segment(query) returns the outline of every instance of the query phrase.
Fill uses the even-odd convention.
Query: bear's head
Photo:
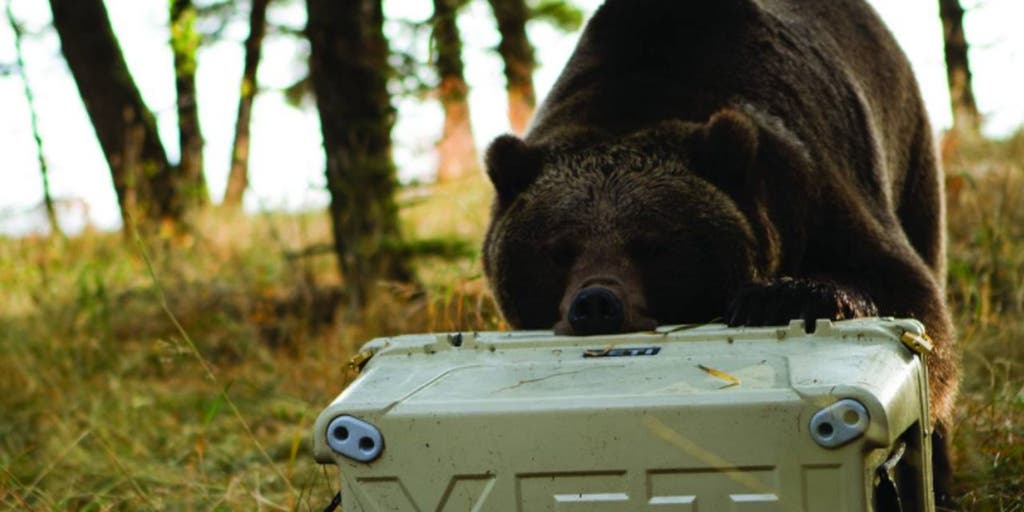
[[[752,119],[737,110],[722,110],[705,123],[669,121],[623,137],[566,137],[556,145],[532,146],[513,136],[498,137],[487,151],[487,171],[497,193],[483,251],[485,271],[506,320],[517,329],[550,329],[562,334],[595,334],[648,330],[666,324],[707,322],[721,315],[737,290],[767,272],[748,209],[753,188],[751,175],[758,154],[759,132]]]

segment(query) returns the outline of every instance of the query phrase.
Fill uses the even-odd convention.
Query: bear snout
[[[552,327],[556,334],[584,336],[654,330],[658,324],[656,320],[647,316],[646,307],[647,301],[639,284],[629,272],[614,274],[585,272],[586,278],[573,280],[574,284],[568,287],[560,307],[560,320]]]
[[[570,305],[567,318],[574,334],[581,335],[587,335],[608,334],[621,332],[625,319],[625,309],[622,301],[614,291],[604,286],[589,286],[579,291],[573,299]]]

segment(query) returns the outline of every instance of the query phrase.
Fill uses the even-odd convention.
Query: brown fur
[[[512,326],[572,333],[566,310],[578,289],[596,284],[613,291],[625,304],[624,330],[646,329],[658,324],[709,321],[719,316],[733,325],[777,325],[794,318],[841,318],[876,315],[919,318],[937,345],[929,363],[932,416],[944,425],[950,421],[959,377],[953,329],[944,299],[944,196],[928,120],[907,60],[875,12],[862,0],[607,0],[588,25],[575,52],[523,140],[506,135],[493,142],[486,163],[498,194],[484,247],[485,269],[503,312]]]

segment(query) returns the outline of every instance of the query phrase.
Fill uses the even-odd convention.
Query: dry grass
[[[227,218],[214,214],[198,221],[193,239],[132,241],[115,234],[91,233],[64,241],[41,238],[0,239],[0,391],[0,509],[21,510],[321,510],[337,490],[336,474],[314,464],[310,451],[310,427],[317,414],[345,385],[345,362],[359,344],[382,333],[499,327],[497,312],[486,294],[476,258],[418,261],[427,297],[396,285],[382,285],[382,300],[362,316],[347,310],[331,254],[294,255],[329,241],[328,225],[321,214]],[[409,232],[418,236],[478,240],[484,223],[488,190],[479,179],[447,186],[425,200],[407,199],[403,215]]]
[[[964,360],[965,375],[959,409],[960,421],[955,437],[958,459],[959,485],[965,510],[1024,512],[1024,134],[1023,130],[1007,141],[982,143],[965,148],[947,164],[949,191],[950,266],[949,294],[955,313]]]
[[[383,285],[380,302],[361,316],[347,310],[331,255],[294,256],[297,251],[330,240],[325,218],[319,214],[228,218],[216,215],[197,220],[197,234],[192,240],[150,240],[141,245],[115,234],[92,233],[64,241],[40,238],[0,239],[0,501],[1,510],[319,510],[336,491],[336,473],[316,466],[309,454],[311,421],[345,384],[344,363],[359,343],[381,333],[503,328],[486,292],[477,258],[419,260],[418,264],[426,295],[397,285]],[[950,166],[951,293],[965,355],[966,377],[956,440],[963,503],[968,510],[1024,511],[1024,277],[1024,135],[1011,141],[966,148]],[[484,228],[489,191],[479,179],[422,192],[405,191],[401,198],[406,232],[417,238],[438,237],[478,242]],[[162,306],[161,297],[184,329],[185,337]],[[152,259],[151,273],[142,254]]]

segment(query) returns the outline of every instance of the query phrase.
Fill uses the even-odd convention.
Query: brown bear
[[[791,319],[844,318],[875,315],[918,318],[926,325],[936,349],[928,360],[932,411],[940,439],[950,421],[959,378],[953,328],[944,298],[945,258],[943,183],[926,114],[910,64],[877,14],[862,0],[607,0],[588,24],[575,51],[523,139],[504,135],[493,142],[485,160],[497,193],[483,250],[484,268],[504,316],[516,328],[553,328],[559,333],[585,335],[650,329],[660,324],[696,323],[722,319],[732,325],[782,325]],[[944,490],[950,473],[944,442],[935,441],[936,487]]]

